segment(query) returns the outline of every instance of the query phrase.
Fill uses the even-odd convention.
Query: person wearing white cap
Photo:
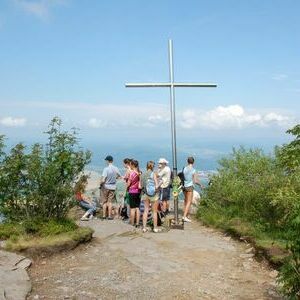
[[[166,213],[170,212],[169,211],[170,190],[171,176],[171,171],[168,165],[168,161],[164,158],[160,158],[158,162],[158,175],[159,179],[160,195],[160,201],[162,201],[163,207],[163,211]]]

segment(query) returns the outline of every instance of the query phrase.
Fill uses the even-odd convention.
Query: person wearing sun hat
[[[107,155],[105,159],[107,163],[107,167],[105,167],[102,174],[101,181],[100,185],[102,186],[102,194],[103,200],[102,198],[103,210],[103,218],[108,218],[108,220],[112,220],[112,202],[113,202],[115,198],[115,194],[117,178],[121,177],[120,173],[118,168],[113,165],[113,158],[111,155]]]
[[[158,162],[158,175],[159,179],[160,195],[159,200],[162,202],[163,206],[163,211],[166,213],[170,212],[169,211],[170,189],[171,177],[171,170],[168,165],[168,161],[164,158],[160,158]]]

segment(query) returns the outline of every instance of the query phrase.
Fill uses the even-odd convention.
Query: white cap
[[[158,162],[159,163],[166,164],[170,163],[164,158],[160,158]]]

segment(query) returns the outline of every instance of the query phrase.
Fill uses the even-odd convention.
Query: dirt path
[[[233,240],[214,230],[201,226],[196,222],[187,225],[184,231],[174,230],[163,233],[142,232],[133,230],[131,226],[120,221],[109,221],[93,220],[87,224],[95,229],[95,238],[91,244],[81,246],[70,253],[62,253],[48,258],[40,259],[34,262],[30,270],[33,288],[29,299],[256,299],[282,299],[275,293],[275,280],[272,271],[266,266],[255,261],[248,252],[250,246]]]

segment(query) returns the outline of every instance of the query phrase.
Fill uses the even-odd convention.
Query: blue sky
[[[175,80],[182,82],[186,81],[217,82],[218,89],[176,89],[176,98],[178,141],[179,152],[212,158],[228,151],[232,146],[241,145],[262,147],[268,151],[273,145],[288,141],[284,130],[300,122],[300,65],[299,54],[300,2],[296,0],[241,1],[237,0],[184,1],[168,0],[161,1],[125,0],[98,1],[60,0],[0,0],[0,133],[6,134],[12,143],[21,140],[28,143],[42,139],[42,133],[53,116],[57,115],[62,118],[66,128],[79,127],[84,145],[97,149],[102,146],[117,147],[124,144],[142,149],[148,144],[153,147],[168,149],[170,156],[169,95],[167,89],[125,89],[124,82],[168,81],[168,39],[172,37],[174,45]]]

